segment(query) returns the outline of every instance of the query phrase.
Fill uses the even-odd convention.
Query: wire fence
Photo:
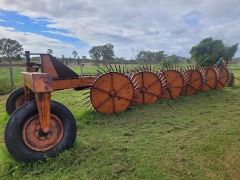
[[[15,89],[21,85],[21,71],[24,71],[26,66],[24,63],[20,63],[18,64],[0,64],[0,94],[6,94],[10,92]]]
[[[22,86],[22,81],[21,72],[27,71],[26,70],[26,64],[22,62],[21,63],[19,62],[20,63],[15,63],[11,65],[6,63],[0,63],[0,95],[7,94],[17,88]],[[95,65],[91,63],[76,64],[72,63],[71,65],[66,65],[80,75],[92,75],[97,73],[97,69],[99,68]],[[230,64],[229,66],[230,70],[234,73],[235,77],[235,84],[239,86],[240,84],[240,64]],[[130,68],[130,69],[137,65],[129,64],[123,64],[120,66],[124,66],[125,69]],[[99,65],[102,66],[104,69],[104,65]],[[183,67],[186,64],[182,64]],[[12,69],[12,74],[11,72]]]

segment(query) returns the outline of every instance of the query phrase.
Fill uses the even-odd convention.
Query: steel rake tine
[[[138,85],[133,88],[137,89],[141,87],[141,86],[142,85]]]
[[[106,67],[109,73],[110,72],[111,72],[110,66],[108,65],[104,67]]]
[[[115,64],[114,63],[115,71],[118,72],[117,65]]]
[[[122,66],[118,65],[119,67],[118,68],[120,73],[122,73],[121,67]]]
[[[99,69],[95,70],[97,71],[97,74],[102,74],[102,73]]]
[[[112,71],[113,73],[114,71],[114,70],[111,64],[110,63],[110,67]]]
[[[142,67],[145,72],[147,69],[146,65],[143,65]]]
[[[90,94],[90,92],[88,91],[86,92],[84,92],[83,95],[84,96],[88,94]]]
[[[125,74],[125,70],[123,65],[123,72],[121,73]]]
[[[149,67],[150,66],[146,65],[146,70],[149,71]]]
[[[84,107],[85,106],[90,103],[91,103],[91,100],[90,99],[84,102],[83,103]]]
[[[167,83],[167,82],[166,78],[165,80],[161,81],[163,83]]]
[[[135,67],[134,66],[135,72],[133,73],[139,72],[139,70]]]
[[[125,69],[127,70],[125,70],[127,75],[129,74],[128,68]]]
[[[108,71],[106,71],[103,67],[99,67],[104,73],[108,73]],[[106,67],[107,69],[107,66]]]
[[[82,98],[82,102],[85,102],[90,100],[90,95]]]
[[[136,78],[135,78],[131,80],[133,84],[134,83],[138,83],[140,81]]]
[[[90,101],[88,104],[84,106],[85,111],[86,110],[89,110],[92,108],[92,105]],[[89,108],[90,109],[88,109],[88,108]]]
[[[133,83],[133,86],[136,87],[140,85],[136,82],[137,83]]]
[[[154,64],[153,68],[153,72],[156,72],[156,66]]]

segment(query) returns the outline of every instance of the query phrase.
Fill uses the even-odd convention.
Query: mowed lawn
[[[162,100],[150,105],[137,106],[131,107],[126,111],[122,113],[113,115],[104,115],[96,113],[93,110],[86,112],[82,103],[82,91],[67,90],[59,92],[53,93],[53,99],[62,103],[70,109],[74,115],[78,126],[78,132],[76,142],[73,148],[64,152],[53,158],[49,158],[46,162],[40,162],[32,165],[22,164],[17,162],[11,158],[5,147],[3,138],[5,126],[8,120],[8,116],[5,112],[5,102],[8,95],[0,96],[0,175],[1,179],[25,179],[29,178],[54,179],[58,178],[65,179],[240,179],[240,88],[237,86],[233,88],[226,88],[221,91],[212,91],[205,93],[198,93],[197,95],[189,97],[180,97],[174,101],[166,100]],[[235,74],[239,73],[236,67]]]

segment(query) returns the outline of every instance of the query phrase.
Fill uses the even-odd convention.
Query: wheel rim
[[[193,95],[195,93],[201,89],[202,81],[202,77],[201,73],[197,70],[190,70],[186,72],[187,76],[187,78],[185,86],[183,90],[183,94],[187,96]]]
[[[165,87],[163,88],[165,89],[164,91],[163,98],[168,99],[175,99],[179,96],[181,95],[182,90],[184,87],[184,80],[182,75],[179,71],[173,70],[166,70],[162,72],[164,77],[165,77],[167,83]]]
[[[228,80],[229,74],[228,70],[226,68],[222,67],[220,69],[220,76],[219,76],[217,81],[217,85],[216,89],[223,89],[226,85]]]
[[[149,104],[153,103],[158,100],[159,96],[160,97],[162,86],[161,88],[161,83],[159,79],[156,74],[155,74],[151,72],[146,71],[142,72],[139,72],[135,74],[134,74],[132,79],[136,82],[136,87],[134,91],[134,96],[132,102],[135,105],[145,104]]]
[[[206,79],[202,89],[202,91],[206,91],[211,90],[216,88],[217,82],[217,75],[215,71],[212,67],[208,67],[204,68],[204,70],[206,74]]]
[[[22,135],[23,141],[30,149],[37,151],[41,151],[41,152],[49,150],[55,147],[62,139],[64,131],[63,124],[61,120],[56,116],[52,114],[50,116],[50,132],[48,133],[44,133],[41,131],[39,117],[40,116],[36,115],[32,117],[27,120],[23,127]]]
[[[96,80],[91,88],[90,93],[90,99],[93,106],[95,110],[101,113],[111,114],[114,113],[118,113],[123,111],[128,108],[133,96],[133,87],[132,83],[128,77],[123,74],[115,72],[110,72],[101,76]]]

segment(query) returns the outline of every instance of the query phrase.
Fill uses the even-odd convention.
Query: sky
[[[30,50],[31,52],[44,53],[50,48],[55,56],[72,56],[72,51],[77,50],[79,56],[88,55],[88,52],[92,46],[110,43],[114,44],[115,55],[119,57],[134,58],[140,50],[149,50],[154,51],[163,50],[167,55],[175,54],[181,56],[189,57],[189,50],[201,40],[207,37],[212,37],[215,39],[222,39],[227,45],[231,45],[240,41],[240,11],[239,0],[135,0],[50,0],[41,0],[37,1],[29,0],[0,0],[0,38],[9,38],[17,40],[23,45],[24,50]],[[240,56],[240,50],[239,50],[235,56]]]

